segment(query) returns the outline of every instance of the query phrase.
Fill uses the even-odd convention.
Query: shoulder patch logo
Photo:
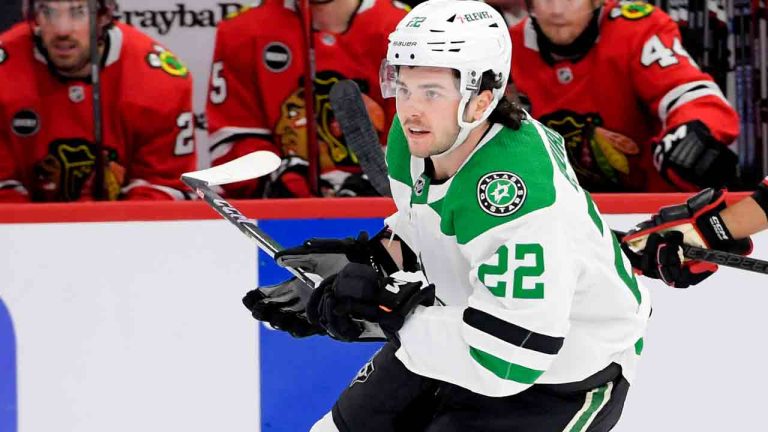
[[[253,8],[258,6],[258,4],[254,5],[245,5],[235,11],[230,13],[223,19],[228,20],[229,20],[234,18],[244,13]]]
[[[187,67],[170,51],[158,45],[154,45],[154,50],[147,55],[147,61],[151,68],[159,68],[171,76],[180,77],[186,77],[189,72]]]
[[[421,196],[424,191],[425,185],[425,181],[423,176],[420,176],[415,183],[413,187],[413,191],[416,196]]]
[[[516,174],[509,172],[492,172],[482,177],[478,183],[477,192],[478,201],[482,209],[487,213],[493,216],[507,216],[512,214],[519,210],[524,204],[527,194],[527,189],[521,178]]]
[[[290,66],[292,58],[291,52],[287,45],[280,42],[271,42],[264,48],[263,55],[263,60],[266,67],[271,71],[276,73],[284,71]]]
[[[23,137],[28,137],[38,132],[40,128],[40,120],[38,114],[31,110],[26,109],[18,112],[13,116],[11,123],[11,130],[17,135]]]
[[[0,48],[0,65],[4,63],[7,60],[8,56],[7,51],[1,47]]]
[[[654,11],[654,6],[642,1],[624,1],[610,11],[610,18],[615,19],[621,17],[630,20],[637,20],[648,16]]]
[[[68,92],[69,100],[73,103],[79,103],[85,101],[85,88],[81,85],[73,85],[69,87]]]

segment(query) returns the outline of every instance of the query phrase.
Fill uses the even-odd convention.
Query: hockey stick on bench
[[[359,88],[353,80],[343,80],[338,82],[331,88],[329,96],[334,113],[341,127],[345,141],[358,158],[363,171],[367,176],[371,184],[380,195],[387,197],[391,196],[388,174],[384,155],[378,136],[369,117]]]
[[[272,258],[279,251],[283,249],[280,245],[253,222],[213,190],[211,187],[260,177],[270,173],[277,169],[280,164],[280,158],[270,151],[257,151],[221,165],[198,171],[185,173],[181,176],[181,180],[218,213],[247,236],[254,240],[259,248]],[[315,288],[315,281],[307,273],[300,269],[286,267],[286,269],[311,288]]]

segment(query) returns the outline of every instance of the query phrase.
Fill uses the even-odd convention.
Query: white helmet
[[[418,5],[400,21],[395,31],[390,34],[387,57],[382,66],[380,76],[381,89],[383,97],[394,97],[397,66],[417,66],[442,67],[457,70],[460,76],[459,90],[462,98],[458,108],[457,119],[460,131],[455,142],[444,154],[450,152],[465,140],[471,130],[486,120],[503,96],[510,72],[512,48],[508,29],[501,15],[490,6],[480,1],[468,0],[429,0]],[[481,118],[473,122],[464,121],[463,115],[467,102],[478,92],[483,73],[490,70],[498,77],[493,91],[493,100]]]

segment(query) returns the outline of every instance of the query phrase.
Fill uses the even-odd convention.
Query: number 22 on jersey
[[[540,279],[545,270],[543,246],[537,243],[527,243],[525,244],[515,244],[512,252],[507,245],[502,245],[497,251],[495,256],[497,260],[496,264],[482,264],[478,269],[478,278],[490,291],[495,297],[507,297],[508,281],[506,277],[510,269],[514,268],[512,275],[512,297],[523,299],[544,299],[544,284]]]

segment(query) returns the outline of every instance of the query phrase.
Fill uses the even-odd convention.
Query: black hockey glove
[[[309,165],[307,161],[297,156],[287,156],[282,159],[280,167],[271,173],[267,179],[263,194],[265,198],[288,198],[295,197],[304,198],[313,196],[309,184]]]
[[[339,197],[374,197],[381,196],[372,185],[365,174],[350,174],[343,182],[335,195]]]
[[[694,265],[685,262],[682,254],[683,234],[678,231],[670,231],[665,233],[654,232],[648,236],[644,250],[640,253],[633,252],[625,243],[622,246],[632,265],[638,272],[647,277],[661,280],[671,287],[680,288],[686,288],[699,283],[713,274],[718,266],[710,267],[704,263]]]
[[[361,232],[357,238],[333,239],[314,238],[307,240],[300,246],[282,250],[275,255],[275,259],[279,266],[297,268],[326,278],[341,271],[345,266],[351,262],[373,266],[384,276],[394,273],[399,270],[395,262],[381,243],[381,239],[387,235],[388,230],[384,230],[369,240],[366,232]],[[413,252],[406,251],[407,247],[403,247],[404,262],[411,267],[415,266],[416,258]]]
[[[325,330],[321,327],[308,321],[305,312],[306,306],[312,293],[312,289],[301,281],[294,277],[282,283],[253,290],[247,293],[242,300],[244,305],[251,311],[253,317],[258,320],[269,323],[274,328],[285,331],[298,338],[319,334],[325,334]]]
[[[726,207],[727,190],[716,191],[712,189],[705,189],[682,204],[663,208],[649,219],[639,224],[622,238],[622,248],[636,270],[640,273],[649,277],[661,279],[670,286],[682,288],[699,283],[717,270],[717,265],[707,262],[683,260],[681,244],[685,243],[689,245],[747,255],[752,251],[752,243],[749,238],[738,240],[733,238],[719,215],[720,211]]]
[[[719,142],[712,136],[708,127],[700,121],[696,120],[678,126],[666,132],[659,142],[655,143],[652,147],[654,164],[661,174],[667,181],[683,190],[693,190],[705,187],[720,188],[729,184],[735,178],[738,158],[725,144]]]
[[[369,265],[350,263],[337,276],[326,279],[312,295],[307,306],[307,315],[310,322],[317,323],[335,337],[344,340],[353,340],[358,339],[363,330],[357,320],[378,324],[391,343],[399,344],[397,333],[403,325],[405,320],[418,305],[433,306],[435,299],[435,289],[433,284],[422,288],[422,282],[410,282],[398,281],[381,275]]]

